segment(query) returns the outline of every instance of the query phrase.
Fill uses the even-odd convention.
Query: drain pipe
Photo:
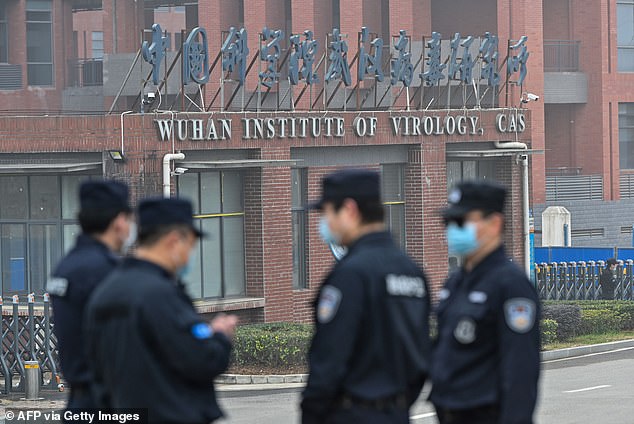
[[[121,113],[120,118],[121,138],[121,153],[123,156],[124,152],[124,115],[132,113],[134,111],[128,110],[130,111],[125,111]]]
[[[523,220],[524,264],[526,274],[530,279],[530,225],[529,216],[530,212],[529,197],[529,179],[528,158],[528,154],[517,154],[516,163],[522,165],[522,198]],[[497,141],[493,143],[497,149],[520,149],[527,150],[528,148],[527,144],[520,142],[501,142]]]
[[[170,198],[171,194],[171,178],[170,163],[175,160],[184,160],[186,156],[182,153],[170,153],[164,155],[163,160],[163,198]]]

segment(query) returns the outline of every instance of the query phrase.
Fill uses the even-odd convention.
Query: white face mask
[[[129,252],[129,250],[133,247],[137,240],[137,225],[133,220],[129,225],[129,232],[128,236],[124,241],[121,249],[121,253],[125,255]]]

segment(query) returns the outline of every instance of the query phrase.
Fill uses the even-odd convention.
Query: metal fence
[[[535,271],[536,287],[540,298],[544,300],[594,300],[601,299],[602,291],[600,283],[600,273],[606,267],[603,261],[582,261],[578,262],[559,262],[535,264]],[[634,300],[633,291],[634,287],[633,283],[634,261],[629,259],[625,261],[618,261],[617,270],[617,277],[614,298],[620,300]]]
[[[68,61],[67,71],[68,69],[68,87],[78,87],[99,86],[103,85],[103,63],[102,59],[74,59]]]
[[[0,297],[0,309],[2,313],[2,329],[0,333],[0,365],[1,387],[3,393],[16,392],[25,392],[25,382],[24,361],[38,361],[41,369],[40,375],[42,388],[58,389],[59,377],[59,365],[57,349],[57,340],[52,331],[51,312],[49,295],[44,293],[41,306],[35,307],[35,295],[30,293],[27,297],[26,309],[20,302],[19,296],[13,295],[11,307],[5,307]]]
[[[544,40],[544,72],[575,72],[579,71],[579,53],[580,41],[570,40]]]
[[[603,197],[603,175],[584,175],[568,176],[546,175],[546,197],[548,202],[580,200],[601,200]]]

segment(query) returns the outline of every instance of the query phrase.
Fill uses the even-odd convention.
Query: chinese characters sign
[[[283,30],[265,27],[259,35],[260,44],[257,54],[260,64],[257,78],[259,85],[270,89],[280,83],[283,75],[291,87],[302,83],[309,86],[320,82],[318,68],[321,62],[325,62],[322,69],[324,82],[341,82],[347,87],[353,84],[353,77],[357,83],[370,78],[383,83],[386,73],[389,77],[388,83],[393,86],[410,87],[418,77],[420,86],[431,87],[458,81],[466,85],[481,81],[495,88],[504,83],[523,85],[526,78],[529,55],[526,36],[522,36],[518,41],[509,42],[506,59],[500,57],[498,36],[489,32],[477,38],[471,35],[464,37],[458,32],[444,42],[441,34],[437,32],[421,40],[415,40],[403,30],[386,42],[366,27],[362,27],[358,35],[358,48],[355,57],[349,57],[349,42],[347,36],[335,27],[320,52],[321,45],[310,29],[300,34],[284,34]],[[224,76],[222,81],[231,80],[243,87],[250,67],[247,29],[230,27],[229,31],[223,33],[221,48],[217,55]],[[182,73],[183,84],[207,84],[211,75],[209,64],[214,56],[208,49],[208,36],[204,29],[198,27],[191,31],[183,44]],[[144,42],[141,49],[144,60],[152,65],[152,81],[156,86],[161,82],[160,67],[169,46],[169,37],[164,36],[160,26],[156,23],[152,28],[151,42]],[[415,51],[420,51],[420,59],[416,62],[412,52],[416,45]],[[350,72],[356,61],[356,75]],[[501,70],[506,60],[505,72]],[[286,67],[286,72],[282,72],[282,67]]]

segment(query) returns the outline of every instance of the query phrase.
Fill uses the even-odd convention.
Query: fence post
[[[23,360],[20,352],[19,341],[20,337],[19,324],[19,295],[12,295],[13,311],[13,324],[12,328],[13,336],[13,352],[15,364],[15,368],[20,376],[20,382],[18,386],[18,390],[22,390],[24,383],[24,375]]]
[[[4,341],[5,335],[5,321],[3,313],[2,315],[3,305],[3,301],[1,296],[0,298],[0,316],[2,320],[0,327],[0,363],[4,377],[4,389],[3,393],[7,394],[10,392],[12,384],[12,377],[8,365],[6,361],[6,354],[8,353],[5,349],[5,345]],[[7,322],[6,329],[10,328],[9,327]]]
[[[634,260],[629,259],[625,262],[626,264],[623,277],[623,282],[628,284],[623,284],[623,292],[625,296],[622,297],[626,300],[634,300],[634,293],[631,292],[634,290],[634,282],[632,274],[634,266]]]
[[[560,275],[561,271],[560,272],[559,266],[557,262],[553,262],[551,266],[552,266],[553,272],[553,284],[555,288],[555,295],[554,299],[556,300],[560,300],[561,296],[561,279]]]
[[[595,261],[590,260],[588,263],[588,276],[590,296],[590,300],[596,300],[597,296],[597,286],[596,269],[596,265]]]
[[[44,306],[44,313],[43,322],[45,333],[44,344],[43,348],[49,364],[51,373],[50,388],[60,388],[58,382],[58,369],[54,359],[51,335],[52,326],[50,320],[50,295],[46,292],[43,296]]]

